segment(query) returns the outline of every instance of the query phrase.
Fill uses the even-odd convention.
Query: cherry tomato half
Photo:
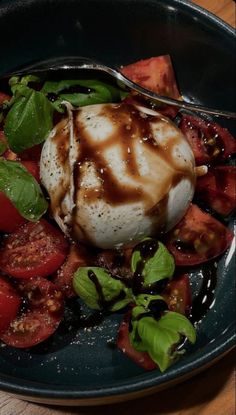
[[[2,276],[0,276],[0,332],[1,332],[7,329],[11,322],[11,321],[15,319],[19,311],[20,306],[21,302],[21,298],[20,296],[14,288],[7,279]]]
[[[43,341],[49,337],[54,333],[61,321],[63,313],[63,295],[53,283],[43,278],[38,277],[21,282],[18,288],[22,296],[26,298],[28,306],[28,310],[13,320],[8,328],[4,332],[0,334],[0,339],[9,346],[20,348],[26,348],[31,347]]]
[[[216,257],[223,253],[229,246],[233,238],[232,232],[220,222],[201,210],[196,205],[192,204],[189,208],[183,219],[167,234],[166,243],[167,248],[174,256],[176,265],[184,266],[200,264]]]
[[[44,277],[48,276],[56,271],[64,261],[66,257],[68,249],[68,245],[63,235],[60,231],[45,220],[43,219],[35,223],[27,222],[7,237],[0,252],[0,269],[10,276],[23,279],[38,276]]]

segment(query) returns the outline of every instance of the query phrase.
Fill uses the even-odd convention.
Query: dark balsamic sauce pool
[[[194,324],[199,323],[206,314],[209,309],[213,306],[214,302],[215,295],[215,291],[217,284],[217,267],[215,262],[211,262],[202,266],[198,272],[198,274],[202,281],[200,289],[197,295],[193,298],[191,310],[189,318],[193,325]]]

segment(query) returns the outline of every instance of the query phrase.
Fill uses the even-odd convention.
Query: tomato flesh
[[[27,220],[21,216],[17,209],[13,204],[10,199],[7,198],[3,192],[0,192],[0,231],[10,233],[17,229],[20,226],[27,222]],[[21,162],[24,166],[35,178],[38,182],[40,181],[39,172],[39,166],[37,162],[31,161],[23,161]]]
[[[217,167],[210,169],[206,175],[198,178],[196,188],[196,193],[199,198],[208,204],[213,210],[222,215],[225,216],[229,215],[235,209],[236,195],[236,167],[232,166],[217,166]]]
[[[10,346],[20,348],[26,348],[31,347],[45,340],[53,334],[59,325],[63,315],[63,310],[64,306],[63,301],[63,295],[53,283],[45,279],[39,277],[21,282],[18,288],[23,297],[26,298],[28,306],[28,310],[12,321],[11,321],[10,325],[4,332],[0,334],[0,339]]]
[[[187,274],[183,274],[175,278],[169,282],[165,290],[164,294],[162,294],[166,301],[168,305],[169,310],[180,313],[184,315],[188,314],[190,310],[191,306],[191,290],[190,285],[189,278]]]
[[[16,278],[29,278],[35,276],[47,277],[56,271],[64,261],[67,255],[68,245],[63,235],[60,231],[45,220],[42,219],[36,223],[28,222],[19,228],[13,233],[6,238],[0,253],[0,269],[7,274]]]
[[[87,266],[91,265],[91,256],[88,252],[85,247],[81,245],[77,246],[73,243],[70,247],[70,251],[67,257],[65,262],[62,266],[58,271],[56,276],[53,281],[60,289],[67,298],[71,298],[77,296],[73,288],[72,282],[75,271],[80,267]]]
[[[175,99],[180,99],[180,94],[175,77],[174,71],[171,60],[169,55],[163,55],[165,56],[154,57],[136,62],[128,65],[121,68],[121,72],[129,79],[143,87],[164,96],[171,97]],[[178,108],[173,106],[167,105],[160,105],[160,108],[158,105],[157,111],[161,112],[162,114],[171,118],[174,118],[178,112]],[[134,95],[134,101],[136,101],[136,104],[140,104],[139,100],[142,99],[139,95]]]
[[[39,162],[40,160],[41,153],[42,149],[42,144],[39,144],[25,150],[21,153],[19,155],[20,159],[26,161],[34,161]]]
[[[121,68],[121,72],[128,78],[134,82],[154,92],[156,92],[162,95],[167,96],[178,99],[180,97],[171,60],[169,55],[163,55],[165,56],[154,57],[136,62],[128,65]]]
[[[148,370],[153,370],[157,368],[157,367],[156,363],[152,360],[148,353],[135,350],[131,343],[129,336],[129,327],[131,314],[129,311],[124,317],[124,318],[119,328],[117,340],[117,347],[126,355],[138,365],[142,367],[143,369]]]
[[[11,322],[11,321],[15,319],[19,311],[21,302],[21,298],[20,296],[11,284],[7,280],[7,279],[1,276],[0,277],[0,333],[5,330],[7,329]]]
[[[233,238],[232,232],[220,222],[212,217],[212,216],[204,212],[193,203],[189,208],[183,219],[166,235],[166,244],[167,248],[174,256],[176,265],[184,266],[191,265],[196,265],[205,262],[218,256],[224,252],[229,246]]]
[[[21,216],[18,211],[9,199],[1,192],[0,193],[0,231],[6,232],[9,233],[13,232],[14,230],[26,222],[26,219]]]
[[[212,164],[227,159],[228,157],[236,152],[236,141],[229,131],[216,123],[206,121],[198,117],[183,114],[179,127],[191,145],[195,158],[196,165],[207,164]]]
[[[38,162],[34,161],[24,160],[20,160],[21,163],[35,179],[39,182],[40,182],[40,170]]]
[[[111,275],[119,276],[124,279],[132,278],[131,265],[132,248],[127,248],[120,250],[102,250],[97,256],[96,260],[97,266],[105,268],[109,271]]]

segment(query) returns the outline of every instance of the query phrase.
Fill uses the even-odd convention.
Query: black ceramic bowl
[[[0,48],[1,52],[0,75],[4,74],[26,64],[52,57],[76,55],[91,57],[112,65],[128,64],[139,59],[165,54],[171,54],[180,89],[185,97],[209,106],[232,110],[234,106],[235,74],[234,56],[235,48],[235,35],[234,30],[212,15],[187,1],[179,0],[32,0],[26,1],[0,0]],[[121,314],[108,317],[102,325],[89,331],[57,333],[54,338],[45,345],[33,348],[30,352],[25,350],[16,350],[5,347],[0,349],[0,388],[4,390],[35,401],[65,404],[93,404],[119,401],[146,394],[191,376],[209,365],[233,347],[235,339],[234,284],[235,269],[231,250],[220,259],[217,275],[217,284],[214,303],[198,328],[197,342],[177,364],[162,374],[158,371],[145,372],[134,364],[119,351],[108,347],[106,343],[115,338]],[[198,277],[194,272],[191,276],[194,295],[198,292]],[[233,123],[222,119],[221,124],[230,128],[233,133]]]

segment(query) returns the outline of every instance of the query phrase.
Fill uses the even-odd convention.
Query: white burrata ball
[[[52,130],[43,147],[40,164],[41,179],[50,196],[52,213],[57,223],[66,234],[74,239],[97,247],[111,249],[133,244],[147,236],[152,236],[169,230],[182,218],[190,203],[194,193],[195,181],[194,158],[190,146],[181,132],[170,120],[153,110],[124,103],[118,104],[103,104],[87,106],[76,110],[68,107],[68,115]]]

